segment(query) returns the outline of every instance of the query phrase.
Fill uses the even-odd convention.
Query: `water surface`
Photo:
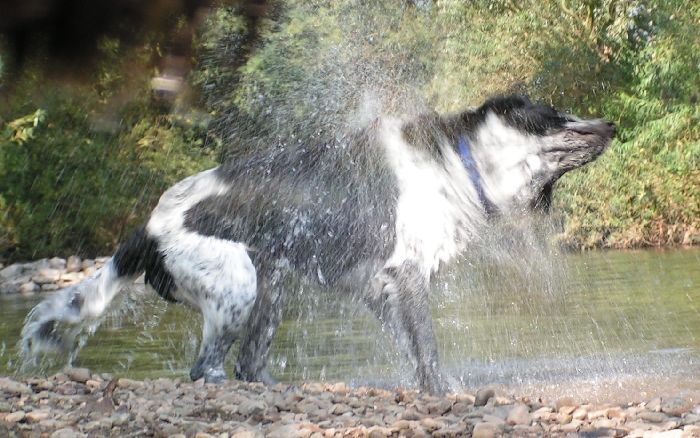
[[[508,260],[498,256],[488,260],[466,260],[439,277],[432,296],[432,311],[444,367],[468,389],[492,385],[512,391],[563,393],[577,392],[589,396],[612,393],[633,394],[637,397],[668,391],[700,394],[700,249],[663,251],[611,251],[528,259]],[[331,293],[323,293],[306,286],[288,308],[285,320],[273,345],[271,364],[273,374],[283,381],[322,380],[342,380],[355,384],[412,385],[410,367],[366,309]],[[201,324],[197,314],[179,305],[166,304],[154,294],[136,285],[123,304],[115,307],[94,336],[89,337],[73,364],[120,376],[147,378],[165,376],[186,378],[196,355]],[[0,374],[14,374],[16,365],[15,346],[24,316],[40,297],[11,296],[0,299]],[[55,367],[44,370],[46,374],[59,368]]]

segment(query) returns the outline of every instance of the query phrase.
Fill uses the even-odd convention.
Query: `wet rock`
[[[311,435],[310,431],[302,430],[296,425],[285,425],[287,426],[282,426],[266,434],[266,438],[306,438]]]
[[[332,415],[341,415],[352,411],[352,410],[348,405],[340,403],[336,404],[335,404],[330,408],[329,413]]]
[[[40,286],[33,282],[34,281],[31,281],[24,283],[20,286],[19,291],[19,293],[25,295],[29,295],[34,293],[40,290]]]
[[[401,414],[401,419],[403,420],[412,421],[416,421],[421,419],[421,415],[414,409],[410,408],[406,410]]]
[[[642,411],[637,416],[638,418],[644,421],[655,423],[661,423],[668,420],[668,417],[664,414],[660,412],[648,411]]]
[[[86,368],[69,368],[63,371],[68,377],[70,379],[75,382],[84,383],[88,381],[91,377],[90,371]]]
[[[575,407],[577,406],[577,404],[573,398],[574,397],[562,397],[558,399],[557,399],[555,403],[555,411],[560,412],[562,408]],[[573,410],[570,412],[569,413],[573,412]]]
[[[61,288],[56,284],[52,283],[47,283],[42,285],[41,286],[41,291],[46,292],[55,291]]]
[[[475,406],[485,406],[489,399],[491,399],[495,394],[494,390],[490,388],[482,388],[477,392],[474,403]]]
[[[33,411],[26,414],[26,421],[30,423],[37,423],[45,420],[49,418],[50,418],[51,414],[47,411],[42,411],[38,410],[40,411]]]
[[[13,395],[29,394],[33,391],[26,385],[22,383],[15,381],[9,378],[0,377],[0,391]]]
[[[24,270],[24,266],[19,263],[15,263],[4,268],[0,270],[0,281],[7,281],[14,278],[18,277],[23,274]]]
[[[495,424],[483,422],[480,422],[475,425],[472,432],[472,438],[491,438],[495,437],[498,430],[498,428]]]
[[[75,255],[72,255],[67,259],[65,268],[66,272],[77,272],[82,270],[82,261],[80,257]]]
[[[54,283],[58,282],[61,277],[61,271],[57,269],[49,268],[43,268],[38,270],[38,272],[32,277],[33,281],[39,284]]]
[[[86,437],[86,435],[75,430],[71,428],[63,428],[58,430],[57,430],[50,435],[50,438],[82,438]]]
[[[523,425],[530,424],[531,420],[529,409],[525,404],[519,404],[510,409],[506,418],[506,423],[512,425]]]
[[[660,407],[661,412],[665,413],[672,416],[680,417],[684,414],[690,411],[693,406],[689,400],[679,397],[674,397],[663,400]]]
[[[468,412],[469,412],[473,404],[469,402],[469,404],[461,402],[456,402],[452,407],[451,412],[453,415],[460,416],[464,415]]]
[[[588,415],[588,411],[586,408],[580,407],[574,410],[571,414],[573,419],[578,420],[586,420]]]
[[[452,407],[452,403],[448,400],[443,399],[439,401],[431,403],[427,405],[427,409],[429,414],[435,416],[441,416],[445,414],[450,411]]]
[[[4,419],[5,423],[12,424],[20,422],[24,420],[26,415],[24,411],[17,411],[6,415]]]
[[[661,397],[657,397],[652,399],[646,403],[645,408],[650,411],[659,412],[660,412],[661,408]]]
[[[53,269],[62,270],[66,269],[66,260],[62,258],[58,257],[54,257],[48,260],[48,266]]]
[[[565,433],[571,433],[576,432],[580,428],[583,423],[582,421],[576,420],[572,420],[572,421],[568,423],[561,426],[560,425],[560,430]]]
[[[242,415],[247,417],[256,416],[264,414],[265,410],[267,409],[267,405],[263,401],[257,400],[245,400],[238,408],[238,412]]]
[[[144,387],[144,382],[139,381],[125,378],[120,378],[117,382],[117,386],[120,388],[127,389],[136,390],[140,389]]]

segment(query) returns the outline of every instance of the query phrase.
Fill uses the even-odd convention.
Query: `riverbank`
[[[54,438],[97,436],[218,437],[346,437],[433,436],[441,437],[546,436],[566,436],[576,432],[578,436],[683,437],[700,437],[700,402],[687,397],[658,398],[618,405],[589,403],[569,397],[551,400],[502,394],[491,389],[434,397],[410,390],[386,390],[366,387],[352,388],[343,383],[308,383],[299,387],[280,384],[271,387],[235,381],[215,385],[162,378],[140,381],[95,374],[86,369],[75,368],[46,378],[0,378],[0,436],[46,436]]]
[[[77,256],[71,256],[66,259],[58,257],[47,258],[25,263],[15,263],[5,267],[0,264],[0,295],[18,294],[31,295],[38,292],[50,292],[76,284],[92,274],[98,269],[102,267],[109,257],[100,257],[93,259],[82,259]]]

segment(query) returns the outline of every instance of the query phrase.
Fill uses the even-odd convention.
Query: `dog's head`
[[[553,185],[565,173],[589,163],[601,155],[615,135],[615,125],[602,119],[583,120],[577,117],[559,112],[550,106],[532,103],[526,97],[512,96],[492,99],[477,109],[462,114],[462,120],[466,122],[471,152],[478,168],[484,193],[488,199],[500,211],[509,211],[533,208],[546,210],[549,206]]]

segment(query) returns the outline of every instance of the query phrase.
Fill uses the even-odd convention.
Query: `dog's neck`
[[[482,179],[477,167],[471,151],[471,145],[468,139],[464,134],[459,134],[457,148],[461,160],[477,193],[479,199],[489,218],[494,216],[497,212],[497,207],[487,196],[484,189]]]

